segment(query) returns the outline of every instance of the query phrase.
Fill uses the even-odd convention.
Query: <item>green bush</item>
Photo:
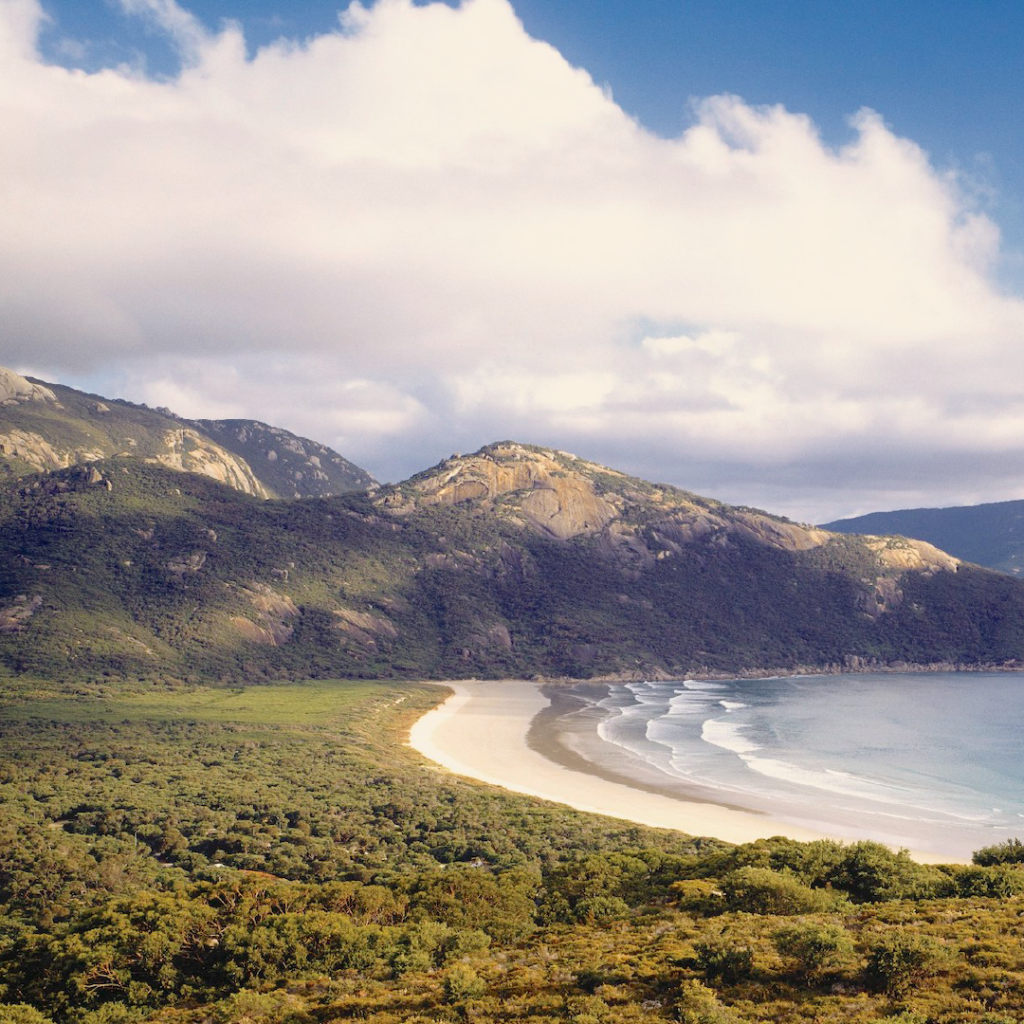
[[[838,967],[853,953],[853,943],[848,933],[840,926],[812,921],[799,921],[778,930],[773,934],[773,941],[779,954],[793,962],[797,972],[806,977],[810,977]]]
[[[830,874],[826,881],[848,893],[855,902],[878,902],[896,899],[921,899],[949,894],[952,887],[949,877],[936,868],[915,863],[905,849],[895,853],[880,843],[864,841],[853,844],[847,849],[841,862]]]
[[[731,1010],[721,1005],[715,993],[700,982],[692,979],[683,981],[676,1002],[677,1020],[683,1024],[735,1024],[738,1018]]]
[[[836,907],[837,899],[836,894],[822,890],[811,889],[792,876],[766,868],[744,867],[723,879],[721,885],[726,909],[757,914],[788,915],[825,912]]]
[[[980,866],[987,866],[1011,863],[1017,864],[1024,863],[1024,842],[1018,838],[1011,838],[1001,843],[979,849],[972,856],[973,863]]]
[[[0,1024],[51,1024],[50,1018],[44,1015],[36,1009],[26,1004],[0,1004]]]
[[[443,980],[444,999],[448,1003],[456,1003],[464,1000],[476,998],[484,994],[486,987],[484,982],[473,969],[463,964],[456,964],[446,971]]]
[[[732,984],[749,978],[753,968],[753,953],[750,948],[723,936],[715,936],[704,942],[694,944],[697,963],[707,981],[719,980],[725,984]]]
[[[882,938],[872,949],[868,960],[867,973],[869,980],[892,996],[902,996],[924,981],[939,974],[951,964],[951,957],[947,948],[933,938],[902,930],[896,930]]]

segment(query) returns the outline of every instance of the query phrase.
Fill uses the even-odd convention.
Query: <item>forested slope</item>
[[[39,475],[0,488],[0,665],[42,675],[232,681],[333,676],[386,677],[659,675],[903,664],[1012,665],[1024,659],[1024,585],[1003,575],[967,565],[921,542],[837,535],[624,476],[547,450],[507,444],[453,461],[402,485],[337,498],[305,501],[261,501],[202,477],[124,458]]]
[[[619,823],[508,794],[440,773],[401,744],[405,728],[441,695],[432,687],[366,683],[322,683],[311,686],[113,691],[85,684],[71,694],[22,677],[0,687],[0,741],[6,754],[0,774],[0,1020],[7,1023],[317,1024],[335,1021],[424,1022],[725,1022],[899,1021],[903,1024],[1012,1024],[1024,1015],[1024,875],[1019,844],[992,849],[974,866],[924,867],[871,843],[765,841],[737,847]]]

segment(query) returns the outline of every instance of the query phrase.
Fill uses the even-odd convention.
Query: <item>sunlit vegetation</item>
[[[737,847],[609,821],[453,778],[403,746],[404,729],[441,696],[435,686],[340,681],[240,689],[181,688],[120,690],[85,683],[64,689],[23,678],[4,680],[0,702],[0,1023],[5,1024],[327,1024],[331,1022],[616,1022],[900,1021],[904,1024],[1010,1024],[1024,1016],[1024,875],[1016,843],[981,852],[974,865],[924,866],[872,843],[764,841]]]

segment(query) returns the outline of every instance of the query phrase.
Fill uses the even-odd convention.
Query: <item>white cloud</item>
[[[676,139],[657,138],[632,121],[589,76],[523,30],[507,0],[465,0],[459,9],[392,0],[347,9],[336,32],[301,43],[282,41],[249,58],[237,25],[210,34],[175,0],[120,0],[167,32],[183,54],[184,70],[172,81],[152,81],[130,68],[86,74],[44,64],[32,47],[43,14],[35,0],[0,0],[0,361],[48,367],[54,376],[107,374],[197,413],[225,408],[300,429],[356,458],[367,451],[385,477],[435,460],[441,453],[512,435],[645,466],[658,456],[652,475],[696,487],[684,472],[776,490],[774,505],[792,504],[825,451],[864,476],[879,445],[911,461],[923,449],[964,454],[1024,445],[1022,409],[1010,401],[1020,377],[1024,304],[994,287],[999,231],[914,143],[897,137],[869,110],[854,116],[848,145],[829,149],[807,117],[723,95],[697,104],[693,126]]]

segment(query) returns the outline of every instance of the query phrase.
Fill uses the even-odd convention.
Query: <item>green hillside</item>
[[[1015,575],[1024,573],[1024,501],[1017,500],[969,506],[942,508],[924,508],[871,513],[866,515],[825,524],[824,528],[838,532],[864,534],[896,534],[925,540],[962,559]]]
[[[1005,664],[1024,659],[1024,587],[1004,575],[962,564],[927,545],[892,538],[869,540],[830,533],[635,479],[561,453],[506,442],[446,462],[399,486],[313,501],[262,501],[204,478],[125,457],[11,483],[0,496],[0,665],[49,676],[78,675],[230,682],[303,677],[400,677],[664,675],[890,664]]]

